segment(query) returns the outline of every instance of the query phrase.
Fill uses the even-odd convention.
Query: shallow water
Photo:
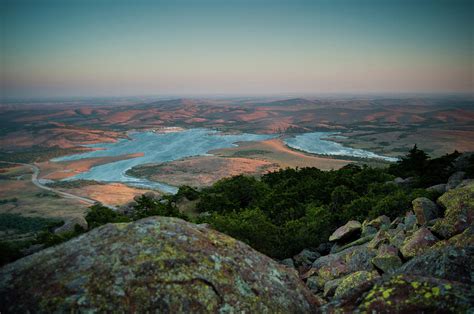
[[[285,143],[290,147],[311,153],[325,155],[342,156],[346,156],[362,158],[371,158],[380,159],[393,162],[398,160],[396,158],[379,155],[372,152],[360,149],[355,149],[343,146],[339,143],[324,139],[329,136],[333,136],[338,133],[326,132],[313,132],[311,133],[304,133],[291,138],[285,139]]]
[[[165,133],[165,134],[150,132],[137,132],[129,134],[131,140],[124,139],[114,143],[104,143],[89,145],[87,147],[102,148],[100,150],[56,158],[51,161],[68,161],[96,157],[115,156],[139,153],[144,153],[144,156],[110,163],[93,167],[88,172],[81,173],[65,180],[86,179],[107,182],[121,182],[126,184],[140,187],[157,189],[169,193],[177,193],[176,187],[161,183],[128,176],[124,173],[135,166],[148,163],[154,163],[172,161],[187,157],[208,155],[211,150],[236,146],[235,142],[252,141],[260,141],[276,137],[272,135],[240,134],[230,135],[207,129],[190,129],[181,132]]]

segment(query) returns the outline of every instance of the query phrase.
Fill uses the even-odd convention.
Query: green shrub
[[[88,211],[85,218],[87,222],[90,230],[92,229],[105,224],[110,223],[127,222],[131,220],[127,217],[122,215],[111,209],[100,204],[96,204],[91,206]]]

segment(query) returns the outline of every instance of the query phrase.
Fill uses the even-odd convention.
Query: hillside
[[[415,146],[408,155],[388,168],[374,168],[349,165],[338,170],[325,172],[314,168],[288,169],[266,174],[259,180],[252,177],[238,176],[221,180],[210,187],[199,190],[183,186],[175,196],[162,196],[148,192],[115,212],[98,204],[91,207],[84,221],[71,221],[57,229],[57,224],[41,234],[39,242],[42,247],[53,246],[2,267],[0,285],[1,310],[5,312],[91,310],[105,311],[109,310],[138,311],[155,310],[179,312],[262,311],[291,313],[330,312],[469,312],[474,306],[473,278],[474,252],[474,158],[472,154],[453,153],[437,158],[431,158]],[[180,218],[152,217],[148,216],[170,216]]]

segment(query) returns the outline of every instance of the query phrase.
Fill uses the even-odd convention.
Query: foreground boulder
[[[55,246],[19,260],[0,269],[0,312],[161,312],[313,312],[319,304],[316,299],[292,270],[255,251],[247,245],[221,233],[174,218],[162,217],[152,217],[132,223],[110,224],[100,227],[61,245]]]

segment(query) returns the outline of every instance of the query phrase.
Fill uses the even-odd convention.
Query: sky
[[[306,1],[222,0],[218,1],[178,0],[163,1],[81,0],[0,0],[0,42],[1,97],[12,97],[167,95],[237,95],[345,93],[414,93],[472,92],[474,67],[473,33],[474,27],[474,0],[316,0]]]

